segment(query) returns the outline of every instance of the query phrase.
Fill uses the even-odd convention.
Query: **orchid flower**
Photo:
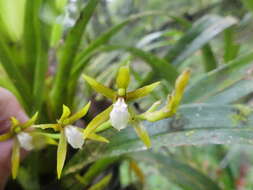
[[[142,120],[146,120],[152,122],[167,118],[173,116],[176,112],[183,95],[184,91],[189,79],[190,74],[189,70],[185,71],[180,75],[176,81],[175,88],[171,95],[168,96],[168,100],[166,104],[162,109],[158,110],[157,109],[161,103],[161,101],[156,102],[145,112],[141,114],[135,114],[133,110],[129,108],[128,104],[129,102],[143,97],[149,94],[158,86],[160,82],[156,82],[133,91],[128,92],[127,88],[128,88],[130,80],[130,72],[128,66],[123,66],[119,68],[118,73],[116,79],[117,90],[111,89],[98,82],[93,78],[86,75],[83,75],[84,80],[97,92],[112,100],[113,104],[101,113],[91,121],[84,131],[85,139],[90,134],[95,131],[97,132],[105,129],[110,125],[118,130],[126,128],[129,123],[131,124],[140,138],[148,148],[152,145],[148,134],[145,128],[141,123]]]
[[[84,138],[83,129],[73,125],[74,122],[80,119],[86,115],[90,106],[90,102],[85,106],[79,111],[72,115],[70,110],[67,106],[63,105],[63,111],[61,116],[60,119],[58,119],[56,124],[46,124],[36,125],[36,127],[43,129],[49,128],[53,128],[56,131],[60,133],[60,135],[57,153],[57,170],[58,180],[61,176],[62,170],[65,162],[67,150],[67,143],[69,143],[73,149],[81,149],[84,143]],[[107,143],[109,141],[108,140],[101,136],[97,135],[94,133],[93,134],[89,134],[87,138],[89,139]]]
[[[25,122],[24,123],[20,123],[16,118],[12,117],[10,118],[11,120],[11,126],[10,131],[2,135],[0,135],[0,142],[5,141],[9,139],[13,139],[14,141],[12,152],[11,165],[12,163],[12,175],[13,179],[16,179],[18,172],[20,161],[20,148],[22,148],[27,151],[32,151],[30,150],[34,149],[33,140],[32,129],[39,113],[35,113],[32,118]]]

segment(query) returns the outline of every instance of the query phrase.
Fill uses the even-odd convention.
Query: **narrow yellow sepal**
[[[188,83],[190,76],[190,70],[186,70],[180,75],[176,81],[175,88],[175,89],[172,94],[168,96],[167,103],[162,109],[155,111],[156,105],[153,106],[146,112],[144,114],[138,115],[138,118],[141,119],[147,120],[151,122],[154,122],[163,119],[173,116],[176,112],[179,106],[181,100],[183,96],[185,88]]]
[[[35,123],[38,117],[38,112],[37,112],[31,117],[33,118],[31,118],[27,121],[21,125],[21,128],[25,129],[25,128],[29,127]]]
[[[148,133],[145,128],[144,126],[139,123],[133,123],[133,126],[136,132],[139,137],[143,142],[147,148],[150,148],[151,146],[151,141],[149,137]]]
[[[175,90],[172,95],[168,100],[167,106],[168,110],[169,110],[174,113],[176,112],[182,98],[184,93],[185,88],[188,83],[190,76],[190,70],[186,70],[177,78],[175,86]]]
[[[64,132],[64,130],[61,130],[61,134],[58,147],[57,152],[57,175],[58,179],[60,179],[63,167],[64,167],[65,160],[66,158],[67,146],[67,142]]]
[[[57,125],[59,124],[38,124],[40,125],[35,125],[33,126],[34,128],[47,129],[51,128],[55,130],[56,132],[58,129]]]
[[[62,114],[59,120],[57,121],[60,123],[62,123],[71,113],[70,109],[65,105],[63,105],[63,109]]]
[[[149,85],[143,87],[128,93],[127,94],[126,99],[128,100],[126,101],[131,101],[136,99],[141,98],[151,93],[154,89],[155,88],[160,84],[160,82],[156,82],[154,83],[153,83]]]
[[[101,136],[94,133],[90,134],[87,138],[93,140],[106,143],[109,143],[109,140],[104,137]]]
[[[87,102],[89,103],[85,106],[79,111],[74,114],[70,117],[64,120],[63,123],[65,125],[71,124],[76,121],[80,119],[87,114],[88,111],[90,107],[91,103],[92,102]]]
[[[14,117],[12,117],[10,118],[12,127],[15,126],[19,125],[21,123]]]
[[[96,130],[96,128],[100,126],[103,123],[109,119],[109,115],[112,109],[112,106],[109,107],[105,110],[96,116],[88,125],[84,130],[83,132],[84,134],[84,138],[86,138],[92,133]]]
[[[119,68],[116,80],[117,87],[120,89],[120,88],[127,89],[128,86],[130,81],[130,74],[129,67],[127,66],[123,66]]]
[[[9,132],[1,135],[0,136],[0,142],[5,141],[11,138],[12,137],[12,133]]]
[[[12,150],[12,155],[11,159],[12,167],[12,178],[15,179],[16,179],[18,173],[20,160],[20,146],[18,140],[15,138]]]
[[[100,93],[106,97],[112,100],[115,98],[116,94],[114,91],[109,88],[98,82],[94,79],[93,78],[86,75],[82,75],[84,79],[96,92]]]

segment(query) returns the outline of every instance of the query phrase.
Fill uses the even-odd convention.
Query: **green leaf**
[[[183,188],[183,189],[192,190],[204,190],[202,189],[209,190],[221,190],[221,188],[208,176],[193,168],[187,164],[181,162],[173,159],[168,156],[163,155],[161,154],[149,152],[144,152],[140,153],[132,154],[129,155],[134,157],[134,159],[139,160],[143,162],[157,166],[158,170],[171,181],[177,184]]]
[[[53,109],[56,114],[57,115],[58,115],[60,106],[66,101],[67,91],[67,86],[71,71],[72,66],[76,55],[78,51],[79,46],[81,42],[82,36],[91,17],[94,12],[99,0],[89,0],[86,6],[82,9],[81,14],[75,25],[70,31],[67,36],[65,44],[62,51],[60,55],[60,63],[59,63],[52,92],[52,102],[54,105]]]
[[[12,163],[12,178],[15,179],[16,179],[18,172],[20,161],[20,145],[17,139],[18,138],[15,138],[12,150],[11,165]]]
[[[253,11],[253,2],[250,0],[242,0],[243,4],[244,2],[245,7],[251,11]]]
[[[87,63],[87,57],[88,55],[99,47],[105,44],[106,43],[122,29],[130,23],[136,20],[137,19],[148,16],[159,15],[164,13],[152,12],[145,12],[135,15],[133,15],[128,18],[124,20],[118,24],[112,27],[107,31],[102,34],[90,43],[87,48],[86,48],[78,54],[77,59],[76,57],[76,62],[74,66],[71,71],[72,71],[72,76],[74,75],[78,75],[77,73],[81,71]]]
[[[99,160],[93,164],[91,166],[88,170],[83,176],[79,176],[79,180],[83,185],[84,187],[89,185],[92,181],[99,173],[103,171],[110,165],[118,161],[120,159],[115,157],[113,158],[107,158]]]
[[[7,46],[5,41],[1,38],[0,41],[0,61],[4,68],[4,69],[8,75],[9,78],[18,91],[22,98],[25,104],[24,106],[28,112],[31,111],[27,109],[29,109],[32,103],[31,89],[28,84],[27,82],[22,75],[19,69],[15,63],[11,55],[11,53]]]
[[[147,122],[143,122],[143,124],[147,130],[152,141],[152,148],[158,150],[162,147],[170,147],[196,145],[217,144],[253,144],[253,120],[253,113],[251,108],[244,106],[225,106],[206,104],[191,104],[189,105],[181,106],[175,117],[163,120],[153,123]],[[88,153],[86,147],[75,155],[66,166],[65,175],[73,172],[73,168],[75,168],[75,172],[83,168],[87,164],[98,159],[114,156],[117,156],[132,152],[136,152],[146,150],[145,145],[140,140],[131,127],[118,132],[114,130],[109,130],[101,134],[106,137],[110,137],[110,144],[104,144],[90,143],[88,149],[93,149],[92,154]]]
[[[253,80],[251,79],[246,79],[239,81],[223,90],[209,97],[209,98],[205,101],[209,103],[222,104],[227,104],[235,102],[241,98],[242,98],[248,95],[253,92]]]
[[[111,89],[98,82],[94,79],[93,78],[86,75],[82,75],[84,79],[96,92],[100,93],[106,97],[112,100],[114,100],[116,96],[116,93]]]
[[[110,173],[105,176],[99,181],[95,184],[91,186],[88,190],[102,190],[106,188],[109,184],[110,181],[112,177],[112,174]]]
[[[144,97],[151,93],[154,89],[155,88],[161,83],[159,82],[155,82],[155,83],[148,85],[138,89],[131,92],[128,92],[126,97],[127,101],[130,101]]]
[[[213,96],[219,93],[221,93],[232,86],[236,83],[243,80],[247,81],[248,80],[245,76],[247,75],[248,69],[250,69],[253,58],[253,53],[252,51],[243,55],[242,55],[236,59],[225,65],[213,71],[203,75],[201,78],[192,84],[191,83],[185,92],[184,97],[182,102],[184,103],[197,102],[204,102],[206,101]],[[229,96],[225,97],[229,100]],[[245,92],[241,92],[242,94]]]
[[[178,73],[175,67],[169,63],[164,59],[158,57],[151,53],[137,48],[125,46],[117,45],[107,45],[101,50],[108,51],[117,50],[121,49],[126,51],[132,54],[133,55],[138,57],[145,61],[146,63],[150,65],[156,74],[157,75],[161,78],[163,78],[168,81],[171,85],[174,85],[174,81],[175,82],[178,75]]]
[[[203,46],[202,51],[204,61],[205,71],[208,72],[217,68],[218,64],[215,57],[210,44],[207,44]]]
[[[65,160],[66,158],[67,146],[67,142],[64,132],[64,130],[61,130],[61,136],[60,138],[58,147],[57,152],[57,175],[58,179],[60,179],[63,167],[64,167]]]
[[[239,52],[240,46],[241,45],[239,45],[235,42],[234,31],[235,33],[235,29],[236,28],[232,27],[227,29],[224,31],[224,60],[226,63],[236,58]]]
[[[26,1],[25,6],[25,10],[24,29],[24,40],[25,56],[26,70],[28,71],[30,80],[32,83],[34,78],[35,65],[38,54],[38,44],[40,39],[39,38],[38,32],[39,28],[39,16],[40,0],[35,0],[37,1]]]
[[[202,47],[217,35],[222,32],[227,28],[233,25],[237,22],[234,18],[229,16],[225,17],[221,17],[213,15],[208,15],[210,16],[206,16],[195,23],[186,33],[168,52],[165,57],[166,60],[173,64],[177,65],[181,63],[188,57],[194,53],[199,49]]]

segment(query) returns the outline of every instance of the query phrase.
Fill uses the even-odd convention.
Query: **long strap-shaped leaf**
[[[217,35],[222,32],[227,28],[235,24],[236,24],[236,20],[232,17],[220,17],[212,15],[211,16],[207,16],[201,19],[189,29],[186,33],[168,52],[165,57],[165,59],[171,63],[176,65],[182,63],[187,57],[191,55],[195,52],[202,47]]]
[[[65,44],[62,51],[60,55],[60,60],[57,71],[54,85],[52,91],[52,102],[54,106],[54,111],[57,112],[58,114],[62,105],[66,99],[66,94],[67,86],[72,66],[80,44],[82,37],[82,35],[91,17],[94,12],[99,0],[89,0],[87,4],[82,11],[80,16],[77,22],[73,28],[72,28],[68,34]]]
[[[207,73],[194,83],[187,88],[183,99],[183,103],[203,102],[212,100],[214,102],[212,99],[217,99],[220,93],[222,95],[224,90],[228,89],[229,93],[229,88],[237,83],[241,86],[241,83],[249,83],[252,79],[247,79],[246,75],[247,71],[251,66],[253,58],[253,51],[250,51],[225,65],[211,72]],[[230,95],[224,98],[224,102],[218,102],[225,104],[240,98],[246,95],[251,92],[251,84],[247,88],[240,91],[236,90],[239,88],[230,89]],[[217,97],[212,97],[215,95]]]
[[[183,188],[183,189],[192,190],[221,190],[221,188],[209,177],[197,170],[193,168],[187,164],[181,162],[173,159],[168,156],[163,155],[161,154],[149,152],[144,153],[129,154],[131,156],[138,160],[142,160],[140,161],[143,162],[157,166],[158,170],[171,181],[177,184]]]
[[[178,112],[179,112],[174,118],[168,119],[153,123],[145,122],[143,124],[147,130],[151,139],[153,148],[158,149],[162,147],[168,147],[211,144],[237,144],[241,143],[246,144],[253,144],[253,114],[252,109],[244,106],[225,106],[205,104],[192,104],[185,106],[181,106]],[[102,158],[122,155],[131,152],[135,152],[142,151],[146,149],[145,145],[141,142],[139,138],[135,133],[132,127],[130,127],[117,133],[113,130],[101,134],[110,139],[110,144],[103,144],[91,143],[88,148],[93,150],[90,155],[85,148],[75,155],[66,167],[65,174],[71,173],[80,169],[92,161]]]
[[[23,76],[22,76],[21,72],[13,60],[11,56],[11,54],[5,42],[1,37],[0,40],[0,61],[9,77],[21,96],[25,104],[24,106],[27,110],[31,104],[32,101],[31,90],[27,82]]]

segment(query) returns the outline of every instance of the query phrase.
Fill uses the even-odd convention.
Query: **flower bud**
[[[76,149],[78,148],[82,148],[82,147],[84,143],[83,133],[78,129],[79,128],[71,125],[67,125],[69,126],[64,127],[65,136],[66,136],[68,142],[72,147]]]
[[[119,130],[126,128],[129,120],[130,115],[128,111],[127,105],[124,100],[123,98],[118,98],[118,100],[113,104],[113,108],[110,114],[110,117],[111,125],[115,128]]]
[[[32,143],[32,136],[25,132],[21,132],[17,134],[17,137],[21,147],[28,151],[32,150],[34,147]]]

